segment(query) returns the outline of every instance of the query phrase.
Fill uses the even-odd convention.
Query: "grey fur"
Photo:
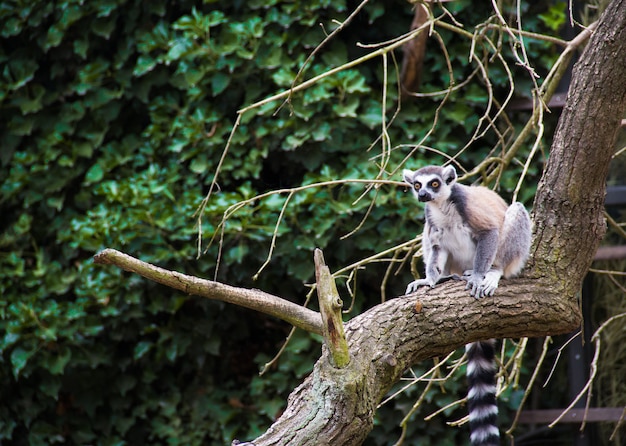
[[[411,185],[412,192],[419,201],[426,202],[426,219],[422,243],[427,278],[414,281],[408,285],[406,293],[410,294],[422,286],[434,287],[442,278],[454,274],[465,280],[471,295],[477,298],[493,295],[502,276],[508,278],[520,273],[528,256],[531,234],[531,223],[529,215],[519,202],[507,207],[495,193],[484,188],[473,188],[456,183],[457,176],[454,167],[427,166],[415,172],[407,169],[403,171],[404,181]],[[491,215],[504,215],[500,220]]]

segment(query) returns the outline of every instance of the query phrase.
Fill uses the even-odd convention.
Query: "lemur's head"
[[[416,171],[412,171],[407,169],[403,170],[403,178],[405,182],[409,184],[414,195],[420,202],[441,202],[447,200],[450,195],[452,186],[457,178],[456,169],[450,165],[445,167],[437,166],[426,166]]]

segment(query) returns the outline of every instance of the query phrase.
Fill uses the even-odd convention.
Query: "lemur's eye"
[[[431,187],[436,189],[437,188],[440,186],[440,182],[436,180],[435,180],[431,182]]]
[[[421,187],[421,183],[416,182],[415,184],[414,182],[414,189],[417,191],[419,191]]]

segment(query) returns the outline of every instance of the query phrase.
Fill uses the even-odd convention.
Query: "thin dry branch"
[[[522,148],[525,141],[533,131],[535,126],[541,122],[541,118],[543,114],[543,107],[549,102],[557,88],[560,81],[566,72],[575,51],[579,49],[590,37],[597,24],[594,23],[583,31],[568,43],[565,49],[560,55],[535,96],[541,104],[539,107],[534,107],[532,116],[502,158],[503,162],[498,171],[494,171],[487,179],[486,183],[491,183],[496,177],[500,171],[512,162],[518,151]],[[535,139],[535,146],[539,141],[539,133]]]
[[[600,335],[605,328],[612,323],[618,320],[626,317],[626,314],[619,314],[608,319],[597,329],[591,339],[595,346],[595,351],[591,362],[590,371],[590,375],[585,385],[578,394],[571,402],[569,406],[548,426],[551,427],[555,426],[574,406],[587,392],[588,394],[585,409],[585,414],[587,413],[591,399],[591,385],[593,382],[597,373],[601,344]],[[581,431],[584,429],[585,421],[584,418],[581,427]]]
[[[369,0],[364,0],[357,6],[343,22],[334,21],[339,25],[331,33],[327,35],[321,43],[317,45],[315,49],[311,52],[296,75],[291,86],[290,93],[283,104],[289,102],[295,87],[300,78],[303,76],[306,69],[315,56],[323,47],[346,27],[360,12],[366,5]],[[320,26],[324,27],[320,22]]]
[[[240,288],[213,281],[203,279],[158,267],[113,249],[106,249],[94,256],[94,263],[104,265],[113,265],[164,285],[191,295],[195,295],[234,304],[251,309],[276,317],[304,330],[319,334],[323,333],[322,321],[319,313],[278,297],[259,290]]]
[[[386,54],[401,46],[405,43],[411,40],[422,31],[430,26],[430,21],[420,27],[384,47],[367,54],[359,58],[327,71],[304,82],[290,89],[279,93],[245,107],[239,110],[237,114],[241,115],[249,111],[274,101],[288,97],[294,93],[310,87],[323,79],[345,70],[359,65],[366,61]]]
[[[217,278],[217,273],[220,263],[226,224],[229,218],[242,208],[274,195],[289,194],[282,207],[273,231],[269,251],[266,259],[253,278],[256,280],[265,267],[270,263],[275,246],[279,228],[288,205],[293,195],[304,190],[327,187],[332,187],[347,184],[365,184],[369,187],[373,186],[378,187],[385,185],[389,185],[397,187],[406,187],[405,183],[391,180],[343,179],[309,184],[302,186],[290,188],[273,190],[238,202],[228,207],[224,212],[221,221],[217,226],[211,239],[208,244],[206,251],[210,247],[215,239],[219,236],[220,240],[215,275]]]
[[[519,406],[512,424],[510,428],[506,431],[506,435],[512,437],[512,433],[517,426],[520,414],[522,409],[535,381],[538,376],[540,370],[546,355],[548,351],[548,347],[551,342],[552,338],[548,335],[544,340],[541,354],[534,371],[527,386]]]

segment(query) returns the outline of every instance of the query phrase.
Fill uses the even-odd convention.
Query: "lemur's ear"
[[[454,166],[450,165],[443,168],[443,170],[442,175],[443,179],[447,185],[450,185],[455,182],[457,178],[457,174],[455,169]]]
[[[412,185],[414,182],[414,174],[416,173],[408,169],[404,169],[403,172],[403,178],[405,182]]]

